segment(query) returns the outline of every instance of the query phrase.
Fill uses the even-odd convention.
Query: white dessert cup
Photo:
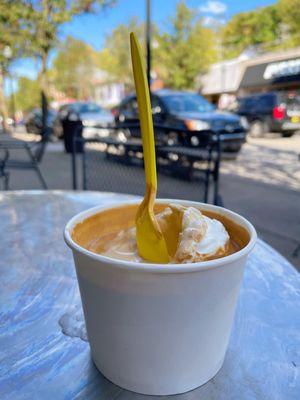
[[[177,200],[158,200],[159,203],[178,203],[187,206],[194,206],[223,215],[246,229],[250,238],[249,243],[243,249],[229,256],[200,263],[178,264],[157,264],[137,263],[114,259],[90,252],[79,245],[72,239],[72,231],[76,224],[93,215],[112,207],[96,207],[81,213],[72,218],[66,226],[64,235],[67,245],[72,249],[74,258],[92,357],[98,369],[111,381],[121,387],[135,392],[152,395],[166,395],[183,393],[204,384],[214,376],[222,366],[229,340],[238,296],[247,256],[256,243],[256,232],[253,226],[244,218],[226,209],[206,204]],[[139,203],[130,201],[119,205]]]

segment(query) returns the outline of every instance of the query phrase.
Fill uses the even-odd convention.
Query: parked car
[[[238,105],[236,111],[239,115],[246,117],[250,127],[250,135],[253,137],[260,137],[269,132],[276,132],[281,133],[283,137],[289,137],[293,135],[295,131],[300,130],[300,93],[281,91],[267,93],[255,94],[238,99]]]
[[[27,133],[33,133],[31,134],[41,135],[42,133],[42,113],[41,109],[36,108],[31,111],[25,119],[25,126]],[[46,127],[52,131],[53,123],[54,120],[56,116],[56,112],[52,109],[48,109],[46,125]]]
[[[78,114],[83,126],[83,135],[85,138],[96,137],[104,137],[109,135],[109,129],[98,129],[101,128],[108,128],[114,124],[114,117],[111,112],[106,110],[102,108],[96,104],[91,102],[77,102],[69,104],[63,105],[59,110],[53,124],[53,131],[55,136],[59,138],[64,139],[66,145],[67,138],[64,138],[64,135],[62,122],[65,117],[71,112],[69,111],[74,111],[77,116]]]
[[[180,91],[175,91],[163,89],[152,93],[151,98],[153,118],[155,124],[191,131],[191,144],[197,146],[197,137],[192,135],[195,131],[201,132],[212,130],[217,130],[223,133],[247,133],[247,127],[244,119],[232,113],[218,110],[199,94]],[[130,95],[122,101],[120,105],[112,110],[117,124],[124,123],[134,124],[138,123],[138,109],[136,95]],[[229,151],[239,151],[242,145],[242,140],[236,140],[224,145],[223,149]],[[172,140],[178,140],[178,136],[171,132],[172,137],[166,138],[168,143],[172,143]],[[156,130],[155,134],[157,139],[165,131]],[[136,136],[140,134],[138,130],[131,130],[131,136]]]

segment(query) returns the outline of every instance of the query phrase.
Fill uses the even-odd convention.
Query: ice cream
[[[223,224],[218,220],[210,218],[202,214],[200,210],[192,207],[186,207],[170,204],[170,206],[165,208],[162,212],[156,215],[157,220],[160,226],[166,240],[170,257],[172,263],[183,263],[204,261],[209,259],[221,257],[231,253],[229,236]],[[114,258],[119,258],[139,262],[143,262],[137,251],[135,232],[135,227],[119,232],[117,236],[112,239],[102,254]],[[90,250],[98,251],[95,248]]]
[[[224,256],[228,250],[229,240],[229,236],[225,228],[221,222],[203,215],[200,210],[190,207],[183,211],[181,231],[179,235],[178,245],[175,257],[175,261],[181,263],[202,261],[208,259]]]

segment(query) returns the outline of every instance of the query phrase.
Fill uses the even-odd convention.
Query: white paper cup
[[[194,206],[223,215],[246,229],[249,234],[250,240],[246,247],[229,256],[205,262],[184,264],[153,264],[129,262],[110,258],[90,252],[77,244],[71,237],[72,231],[76,224],[95,214],[112,207],[96,207],[81,213],[71,219],[64,230],[65,241],[72,250],[74,258],[92,356],[97,368],[111,381],[121,387],[135,392],[152,395],[166,395],[183,393],[204,384],[214,376],[222,366],[230,335],[237,300],[247,255],[253,248],[256,241],[256,233],[254,228],[246,219],[226,209],[210,205],[186,201],[168,200],[158,200],[159,203],[178,203],[188,206]],[[138,203],[134,201],[118,205]]]

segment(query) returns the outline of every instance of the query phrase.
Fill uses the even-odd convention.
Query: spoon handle
[[[133,31],[130,35],[130,40],[132,60],[133,72],[136,90],[139,113],[140,123],[142,138],[143,148],[144,164],[147,190],[152,189],[151,191],[156,195],[157,187],[155,148],[152,113],[150,98],[149,88],[145,71],[145,67],[143,62],[143,58],[140,46]]]

